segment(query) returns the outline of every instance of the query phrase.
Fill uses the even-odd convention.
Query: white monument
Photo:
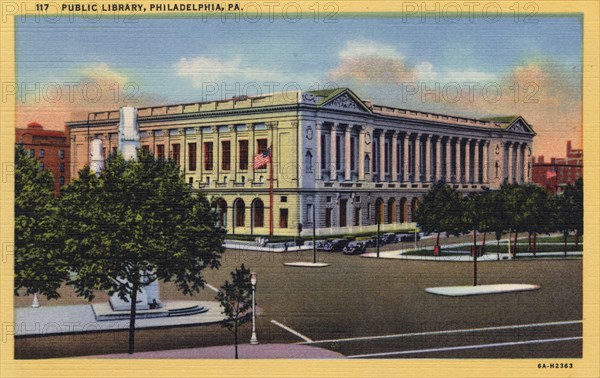
[[[120,120],[118,136],[118,149],[124,157],[126,161],[137,158],[137,151],[140,146],[139,126],[137,122],[137,108],[133,107],[122,107],[120,110]],[[142,286],[137,294],[136,307],[137,310],[148,310],[156,304],[161,305],[159,291],[158,280],[144,286],[142,279]],[[90,168],[98,174],[104,169],[104,157],[102,151],[102,141],[98,139],[94,139],[91,143],[91,163]],[[126,297],[127,301],[120,298],[117,294],[113,294],[110,299],[110,304],[113,310],[118,311],[129,311],[131,307],[129,295]],[[124,279],[118,277],[118,280],[124,282]],[[144,271],[141,276],[145,276]]]

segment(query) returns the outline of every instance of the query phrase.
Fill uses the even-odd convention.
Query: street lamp
[[[255,345],[259,343],[257,339],[256,333],[255,302],[255,293],[257,280],[257,276],[255,272],[251,272],[252,297],[252,335],[250,341],[250,345]]]

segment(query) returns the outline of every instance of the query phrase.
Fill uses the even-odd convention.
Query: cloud
[[[17,98],[17,127],[23,127],[30,122],[36,121],[42,124],[47,129],[63,130],[65,122],[69,121],[86,119],[88,112],[114,110],[125,105],[131,105],[140,107],[168,102],[165,97],[145,91],[142,83],[128,74],[112,67],[108,64],[100,62],[84,66],[69,73],[69,80],[56,80],[43,83],[22,83]],[[34,87],[36,91],[28,91]],[[29,90],[23,90],[26,85]]]
[[[336,82],[354,89],[361,96],[381,104],[419,110],[475,117],[521,114],[532,125],[538,134],[534,141],[534,153],[550,156],[560,156],[565,153],[556,151],[556,146],[564,146],[567,140],[573,140],[575,146],[582,144],[581,91],[581,68],[567,66],[548,57],[529,58],[501,72],[490,72],[470,67],[460,70],[437,67],[428,61],[412,61],[392,46],[375,41],[357,40],[348,42],[338,55],[338,62],[329,72],[329,77]]]

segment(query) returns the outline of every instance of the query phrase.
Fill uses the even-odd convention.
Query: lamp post
[[[255,272],[251,272],[252,297],[252,335],[250,341],[250,345],[255,345],[259,343],[257,339],[256,332],[256,327],[255,306],[255,293],[257,280],[257,276]]]
[[[312,229],[313,249],[313,264],[316,264],[316,221],[315,210],[315,206],[313,203],[312,210]]]

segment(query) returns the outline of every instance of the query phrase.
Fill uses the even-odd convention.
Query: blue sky
[[[265,19],[256,23],[231,21],[223,22],[219,19],[145,18],[131,23],[115,22],[111,17],[95,22],[77,18],[71,20],[64,18],[55,23],[16,20],[17,80],[21,83],[55,83],[96,81],[109,87],[112,81],[122,87],[127,82],[135,82],[139,89],[136,93],[142,104],[188,102],[228,97],[237,82],[243,88],[246,83],[256,82],[264,93],[270,88],[266,82],[279,82],[281,86],[290,81],[297,82],[302,89],[311,89],[331,82],[350,87],[359,95],[387,105],[476,116],[521,113],[544,127],[548,120],[557,119],[557,114],[541,114],[546,110],[556,112],[556,103],[565,104],[563,114],[548,131],[555,132],[580,128],[581,86],[582,25],[579,16],[537,17],[534,23],[515,22],[510,16],[491,23],[482,18],[474,18],[472,22],[465,17],[458,23],[430,20],[355,16],[348,18],[338,15],[336,22],[323,23],[308,18],[292,23],[277,17],[272,23]],[[516,81],[524,85],[532,81],[538,88],[532,92],[538,101],[535,106],[504,100],[509,90],[504,89],[502,102],[446,101],[434,98],[432,102],[418,95],[408,99],[401,96],[405,83],[415,83],[442,90],[449,83],[478,82],[480,86],[493,82],[505,89]],[[105,100],[81,105],[80,109],[64,109],[63,119],[72,117],[65,112],[119,107]],[[26,98],[20,103],[22,121],[31,114],[28,110],[43,112],[42,104],[31,104],[32,99]],[[203,86],[212,82],[226,85],[218,91],[203,93]],[[61,124],[60,119],[49,117],[50,122]],[[53,103],[56,114],[63,108]],[[255,85],[248,95],[257,91]],[[571,115],[573,106],[579,109]]]

